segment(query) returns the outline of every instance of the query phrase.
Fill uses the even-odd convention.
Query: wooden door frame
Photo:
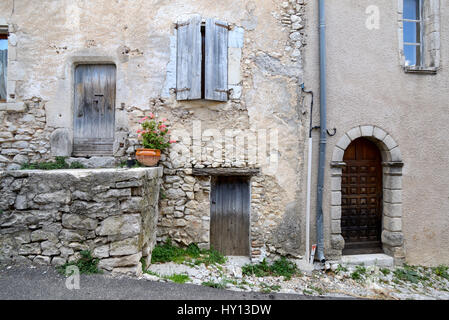
[[[117,89],[118,70],[117,63],[115,59],[104,57],[93,57],[90,56],[86,57],[73,57],[70,65],[71,81],[71,106],[70,110],[71,114],[71,135],[72,147],[73,149],[74,143],[74,132],[75,128],[74,124],[75,118],[74,119],[75,107],[75,96],[76,92],[75,88],[76,78],[76,68],[81,65],[113,65],[115,68],[115,77],[116,81],[115,98],[114,110],[113,139],[113,145],[114,145],[116,138],[117,115],[116,114],[118,100]],[[112,153],[107,156],[113,156],[114,152],[114,146],[112,152]],[[72,157],[73,150],[72,150],[71,155]]]
[[[330,164],[330,182],[331,186],[330,199],[330,242],[331,246],[326,254],[330,257],[338,259],[341,258],[345,242],[341,234],[341,189],[342,167],[346,165],[343,159],[345,151],[352,141],[363,137],[375,143],[380,150],[382,156],[383,176],[383,194],[382,209],[383,215],[382,222],[382,244],[384,253],[393,257],[395,264],[399,265],[405,262],[405,258],[404,239],[402,225],[402,173],[403,163],[400,148],[392,136],[378,126],[370,125],[364,125],[353,128],[345,133],[339,140],[335,146],[333,151],[332,160]]]
[[[85,55],[76,55],[69,57],[64,70],[64,87],[68,86],[70,106],[69,108],[61,111],[66,114],[69,113],[69,117],[67,125],[70,134],[71,148],[73,147],[74,131],[74,122],[75,100],[75,70],[78,65],[90,64],[95,65],[108,64],[115,65],[116,71],[116,86],[115,109],[114,138],[114,143],[116,142],[117,122],[117,107],[119,106],[118,102],[120,98],[117,88],[117,82],[123,78],[122,70],[119,68],[120,62],[117,57],[104,55],[104,52],[96,49],[91,49],[91,52]],[[69,156],[72,156],[72,150]]]

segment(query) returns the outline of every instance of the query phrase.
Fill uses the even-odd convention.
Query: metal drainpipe
[[[326,51],[325,28],[326,30],[325,21],[325,0],[319,0],[319,14],[320,54],[319,52],[320,58],[320,134],[319,157],[317,192],[316,226],[317,232],[317,257],[320,262],[325,262],[324,251],[323,217],[323,211],[322,207],[323,199],[324,172],[325,164],[325,157],[327,137],[326,118]]]

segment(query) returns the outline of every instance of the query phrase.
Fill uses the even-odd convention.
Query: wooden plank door
[[[74,126],[74,134],[73,155],[78,156],[112,155],[114,137],[115,117],[116,74],[116,69],[115,65],[78,65],[75,70]]]
[[[236,256],[249,256],[250,252],[249,240],[250,224],[250,188],[248,178],[240,177],[217,177],[212,180],[211,201],[210,243],[212,247],[225,255]]]
[[[342,214],[341,223],[342,235],[345,240],[345,247],[342,254],[357,254],[381,252],[382,199],[382,178],[381,155],[379,150],[374,143],[364,138],[360,138],[351,143],[345,152],[344,159],[346,165],[343,169],[342,182]]]

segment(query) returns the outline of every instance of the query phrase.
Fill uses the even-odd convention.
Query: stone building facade
[[[251,203],[250,239],[251,257],[260,259],[270,253],[301,255],[302,235],[300,228],[302,197],[300,190],[303,168],[303,130],[306,119],[301,99],[303,34],[305,5],[303,1],[274,2],[270,1],[221,1],[211,6],[209,1],[157,1],[115,2],[99,1],[45,1],[37,3],[29,1],[3,1],[0,5],[0,25],[8,28],[8,72],[7,101],[0,104],[0,167],[7,170],[19,169],[20,165],[27,162],[47,161],[55,156],[71,157],[73,153],[74,111],[74,79],[77,66],[85,64],[112,64],[116,70],[116,88],[113,152],[102,158],[76,159],[90,166],[117,166],[119,162],[133,156],[139,143],[136,131],[139,127],[138,120],[152,113],[169,120],[173,137],[179,140],[160,160],[164,171],[158,231],[159,242],[169,237],[181,245],[195,242],[204,247],[209,247],[211,176],[194,174],[194,169],[223,168],[234,174],[235,168],[250,179]],[[178,39],[176,24],[193,17],[204,20],[216,18],[229,24],[227,52],[228,100],[223,102],[202,99],[178,100],[176,92]],[[220,138],[223,146],[221,156],[216,154]],[[247,152],[235,152],[240,144]],[[35,18],[35,11],[47,13]],[[100,16],[102,23],[93,23]]]
[[[323,203],[326,257],[340,256],[344,245],[341,221],[344,197],[342,186],[342,177],[345,164],[344,158],[351,143],[360,138],[373,142],[381,153],[382,179],[382,249],[399,263],[404,261],[410,264],[433,265],[449,263],[449,247],[447,243],[449,193],[447,124],[449,120],[447,109],[449,82],[447,63],[449,56],[447,45],[449,41],[449,9],[445,1],[433,0],[414,2],[421,5],[423,57],[421,66],[407,65],[404,49],[404,16],[405,8],[414,1],[326,1],[327,87],[327,127],[337,129],[337,135],[328,138],[326,153],[325,186]],[[308,46],[303,57],[305,83],[319,95],[318,58],[318,6],[315,2],[308,6],[306,32],[308,39]],[[314,139],[318,140],[318,134],[314,132]]]
[[[133,156],[140,143],[136,132],[141,118],[153,114],[169,120],[173,139],[179,140],[162,156],[163,178],[160,200],[157,240],[162,241],[169,237],[182,246],[194,242],[203,247],[210,247],[214,183],[221,176],[245,176],[250,194],[249,237],[240,240],[249,244],[249,255],[256,260],[276,253],[300,258],[305,251],[306,166],[310,100],[301,90],[302,82],[318,96],[319,86],[317,1],[292,0],[280,1],[229,0],[214,2],[206,1],[48,1],[10,0],[0,2],[0,30],[8,30],[7,100],[0,103],[0,170],[18,170],[23,163],[45,161],[57,156],[68,156],[70,161],[80,161],[91,167],[112,167]],[[367,28],[369,1],[326,1],[328,40],[328,127],[337,128],[337,134],[329,139],[326,160],[324,215],[325,253],[328,259],[340,259],[345,244],[341,232],[341,176],[344,170],[344,152],[355,138],[367,137],[381,149],[383,168],[383,251],[401,261],[425,264],[447,263],[449,258],[444,232],[448,225],[447,212],[447,141],[444,130],[431,130],[445,126],[448,79],[443,63],[448,53],[443,49],[448,40],[447,7],[431,5],[425,11],[434,21],[428,24],[428,61],[434,61],[424,70],[405,69],[401,39],[401,2],[384,0],[376,4],[380,12],[380,27]],[[76,76],[78,65],[114,65],[116,87],[114,101],[113,140],[111,150],[102,155],[87,155],[82,159],[74,157]],[[210,20],[220,27],[226,26],[226,67],[213,65],[222,87],[213,89],[220,99],[195,98],[180,99],[180,95],[194,94],[194,89],[180,85],[181,32],[193,21],[204,22],[206,46]],[[314,218],[312,214],[312,244],[316,239]],[[317,155],[315,151],[312,164],[316,169]],[[431,111],[423,113],[422,106],[428,106]],[[319,146],[314,132],[314,145]],[[193,78],[201,75],[191,72]]]

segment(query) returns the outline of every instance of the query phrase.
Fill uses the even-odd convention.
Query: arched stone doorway
[[[345,161],[345,152],[353,141],[362,138],[368,140],[377,147],[380,152],[382,169],[382,198],[380,201],[382,215],[381,226],[381,235],[380,239],[383,252],[393,257],[396,265],[405,262],[405,253],[403,244],[402,221],[402,166],[403,168],[402,156],[398,145],[391,135],[379,127],[368,125],[363,126],[358,126],[345,133],[339,140],[334,149],[331,164],[331,244],[329,256],[341,257],[345,244],[345,240],[342,235],[342,188],[343,168],[347,168],[347,164]]]

